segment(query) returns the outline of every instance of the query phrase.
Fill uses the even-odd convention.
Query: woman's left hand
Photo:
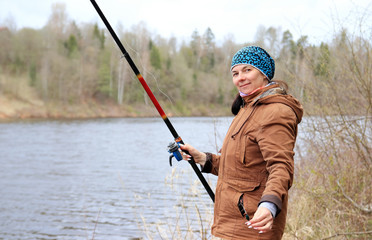
[[[252,228],[258,231],[260,232],[258,233],[263,233],[271,230],[271,229],[273,225],[273,220],[274,220],[271,213],[267,208],[263,207],[259,207],[255,213],[253,218],[249,221],[245,223],[248,225],[248,228]]]

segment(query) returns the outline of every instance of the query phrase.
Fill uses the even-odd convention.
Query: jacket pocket
[[[249,192],[253,192],[254,191],[260,187],[260,182],[256,181],[248,181],[240,180],[239,182],[240,191],[243,193]]]
[[[229,219],[233,217],[234,218],[241,216],[240,213],[238,206],[237,206],[241,193],[237,191],[233,188],[229,186],[225,183],[222,188],[220,193],[221,193],[219,200],[218,215],[223,218],[227,218]]]
[[[260,182],[251,181],[237,180],[233,182],[236,184],[224,184],[222,188],[219,202],[220,208],[219,206],[220,215],[230,218],[233,217],[242,217],[238,206],[239,200],[242,194],[247,195],[255,194],[256,190],[260,188]],[[249,204],[246,208],[245,195],[243,198],[243,204],[249,216],[252,217],[252,210],[256,210]],[[261,198],[258,198],[257,205],[259,200]]]
[[[244,135],[242,139],[240,149],[239,148],[240,154],[240,162],[246,167],[248,167],[253,163],[249,160],[255,158],[258,154],[259,159],[262,159],[262,155],[260,151],[257,141],[248,133]]]
[[[261,186],[259,182],[252,182],[242,191],[243,199],[243,204],[246,211],[250,219],[252,219],[254,214],[256,211],[262,195],[264,188],[265,187]]]

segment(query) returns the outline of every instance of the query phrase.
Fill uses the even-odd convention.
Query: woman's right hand
[[[180,144],[181,151],[182,150],[186,151],[190,154],[189,155],[187,154],[183,155],[183,159],[186,160],[190,160],[191,155],[192,156],[195,162],[201,165],[203,167],[206,162],[206,154],[203,152],[201,152],[196,149],[192,146],[188,144],[183,144],[185,145]]]

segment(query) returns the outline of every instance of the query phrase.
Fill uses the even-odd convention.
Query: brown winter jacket
[[[297,134],[297,126],[301,120],[303,112],[301,105],[296,99],[288,95],[276,83],[244,98],[245,104],[233,120],[224,140],[220,155],[207,154],[207,161],[202,170],[204,172],[208,172],[218,175],[214,212],[214,222],[212,228],[212,235],[225,239],[281,239],[284,231],[287,211],[288,191],[292,184],[294,169],[293,151]],[[268,201],[274,203],[278,210],[272,230],[265,233],[259,234],[257,230],[248,229],[237,205],[241,195],[243,195],[244,206],[251,220],[261,201]]]

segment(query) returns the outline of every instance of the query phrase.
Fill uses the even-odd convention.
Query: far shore
[[[76,119],[78,120],[104,118],[123,118],[160,117],[155,107],[151,103],[134,106],[119,105],[111,102],[101,103],[94,101],[88,103],[74,104],[68,104],[64,105],[58,104],[46,104],[39,100],[37,101],[22,100],[13,98],[7,98],[0,95],[0,122],[5,122],[29,119],[41,120],[52,119]],[[180,117],[203,116],[230,116],[229,109],[222,109],[218,108],[212,109],[205,106],[195,107],[183,112],[178,110],[172,105],[167,105],[163,109],[168,117]]]

